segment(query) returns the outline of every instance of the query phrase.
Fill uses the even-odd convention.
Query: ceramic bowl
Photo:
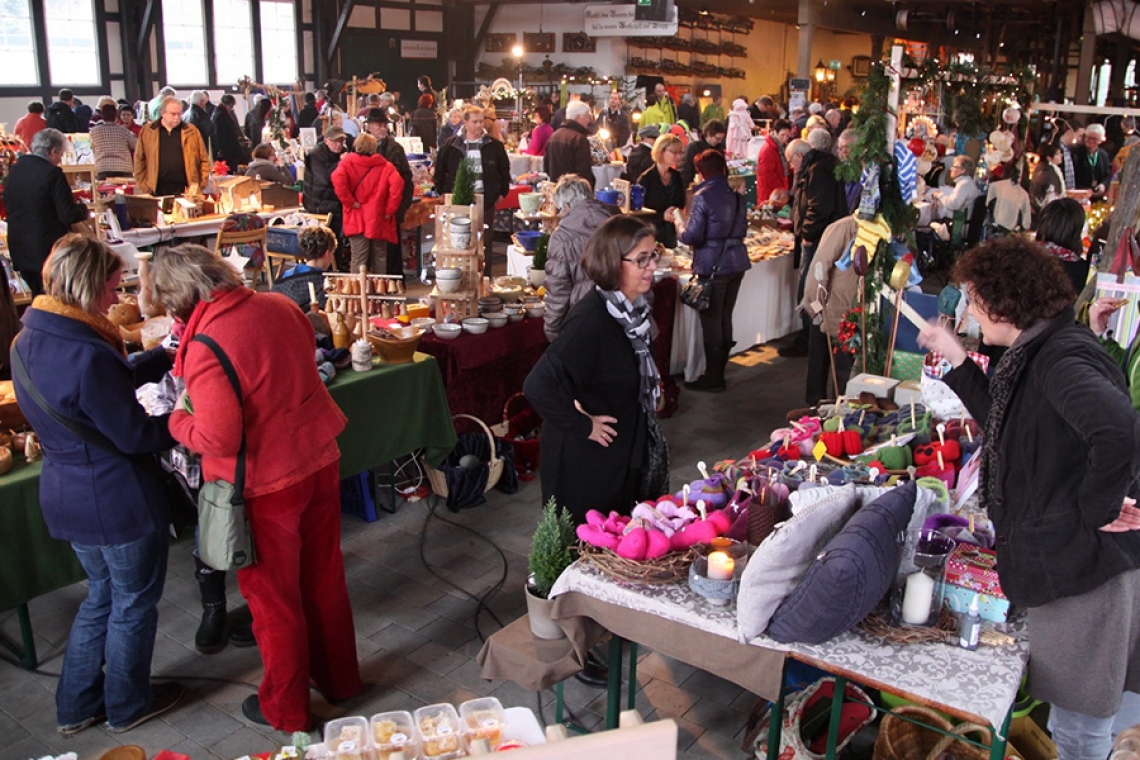
[[[413,326],[425,331],[430,330],[435,323],[435,319],[431,317],[419,317],[411,320],[410,324]]]
[[[527,318],[538,318],[543,316],[545,311],[545,306],[541,304],[529,305],[525,308]]]
[[[544,232],[532,230],[519,230],[514,236],[520,246],[529,253],[534,253],[539,239]]]
[[[460,336],[463,330],[462,326],[458,324],[448,323],[436,323],[432,328],[435,335],[439,338],[445,340],[452,340]]]
[[[484,312],[484,318],[488,321],[490,328],[497,328],[502,327],[508,322],[508,318],[507,314],[500,312]]]
[[[437,287],[439,292],[445,294],[450,294],[459,291],[462,281],[459,279],[448,279],[446,280],[437,280]]]
[[[486,332],[489,326],[489,322],[486,318],[478,317],[464,319],[462,323],[462,329],[472,334],[481,334]]]
[[[462,275],[462,271],[457,268],[442,268],[436,270],[436,280],[445,279],[461,279]]]

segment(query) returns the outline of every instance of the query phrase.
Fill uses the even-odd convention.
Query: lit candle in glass
[[[712,580],[732,580],[734,572],[734,561],[727,553],[719,551],[715,551],[709,554],[708,561],[707,577]]]

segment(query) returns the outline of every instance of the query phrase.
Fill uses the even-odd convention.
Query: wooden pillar
[[[885,36],[880,34],[873,34],[871,37],[871,47],[870,56],[873,63],[881,60],[883,52],[883,47]]]
[[[812,49],[815,27],[815,16],[811,0],[799,0],[798,9],[798,40],[796,76],[814,79],[814,62],[812,58]]]

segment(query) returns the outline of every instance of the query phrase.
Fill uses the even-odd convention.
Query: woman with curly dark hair
[[[923,346],[942,352],[955,367],[943,378],[984,427],[980,495],[996,530],[999,581],[1010,602],[1028,609],[1030,658],[1028,689],[1034,698],[1052,703],[1050,724],[1061,760],[1103,759],[1110,751],[1113,733],[1137,721],[1121,709],[1124,692],[1140,692],[1140,515],[1134,503],[1140,491],[1140,418],[1132,408],[1123,375],[1088,328],[1075,322],[1073,289],[1058,260],[1034,243],[1010,236],[971,249],[952,270],[988,343],[1008,348],[990,381],[966,355],[953,333],[933,324],[919,334]]]

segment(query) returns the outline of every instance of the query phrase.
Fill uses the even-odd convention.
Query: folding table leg
[[[0,638],[0,644],[16,655],[23,666],[30,670],[34,670],[39,663],[27,603],[16,606],[22,642],[22,647],[18,647],[5,638]]]
[[[621,694],[621,673],[623,662],[623,651],[622,646],[625,640],[616,635],[611,635],[609,650],[606,719],[606,729],[617,729],[619,721]]]
[[[833,695],[825,756],[826,760],[835,760],[846,687],[847,679],[841,676],[835,676],[835,683]]]
[[[637,671],[638,649],[638,643],[631,641],[629,643],[629,658],[630,656],[629,669],[627,707],[628,710],[636,710],[635,704],[637,681],[636,675]]]
[[[785,699],[786,675],[788,658],[785,658],[781,672],[779,693],[776,700],[772,704],[769,717],[770,721],[768,741],[768,753],[767,760],[778,760],[781,740],[781,733]]]
[[[990,749],[990,760],[1003,760],[1005,753],[1011,722],[1013,710],[1012,705],[1004,720],[1000,733],[995,730]]]

